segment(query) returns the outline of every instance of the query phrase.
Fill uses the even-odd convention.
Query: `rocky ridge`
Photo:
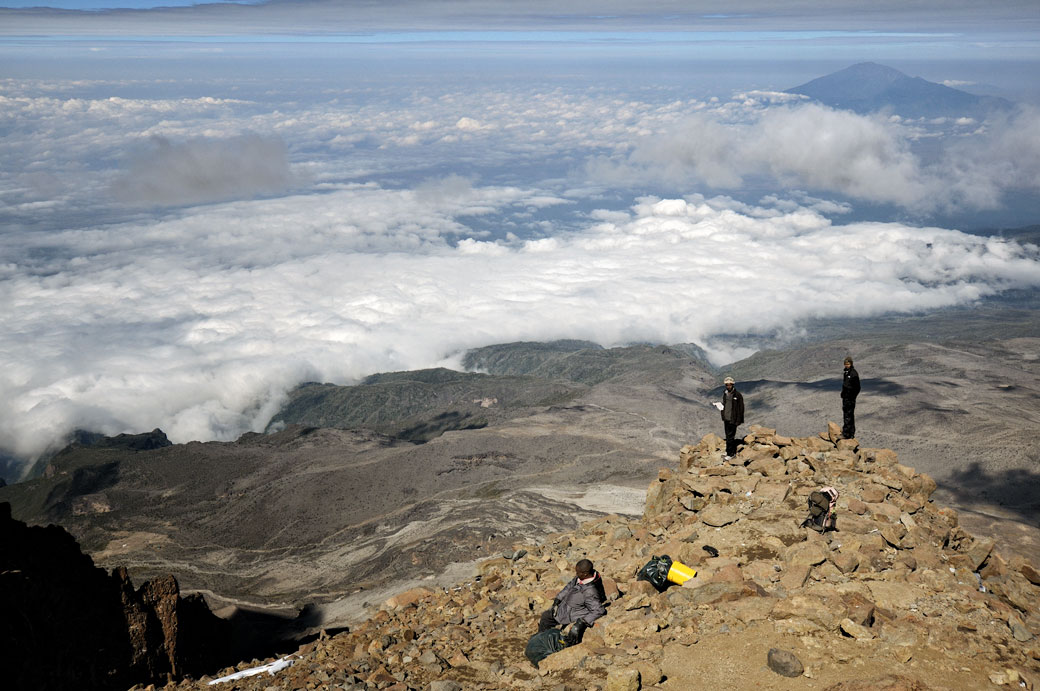
[[[0,503],[0,664],[8,689],[122,689],[142,680],[162,683],[188,675],[196,676],[231,659],[227,623],[213,615],[200,595],[181,596],[177,581],[171,576],[153,578],[135,589],[126,569],[121,567],[107,573],[82,552],[73,537],[60,526],[29,526],[11,518],[10,504]]]
[[[649,489],[644,515],[636,520],[610,515],[585,522],[578,531],[551,535],[481,563],[473,580],[445,589],[417,588],[389,598],[377,614],[350,630],[301,646],[287,670],[237,679],[223,689],[496,689],[519,688],[587,689],[694,688],[710,679],[712,688],[831,689],[976,689],[1001,686],[1032,689],[1040,674],[1040,571],[1025,559],[996,553],[992,540],[976,538],[959,527],[957,513],[930,501],[936,482],[900,462],[893,450],[861,448],[856,440],[843,440],[833,422],[826,433],[801,439],[753,425],[738,456],[724,461],[722,439],[712,433],[681,450],[678,468],[662,470]],[[545,659],[537,670],[522,655],[527,638],[535,632],[537,618],[582,558],[591,558],[607,582],[609,613],[587,632],[583,642]],[[694,579],[661,593],[635,576],[649,558],[665,553],[699,571]],[[840,490],[837,531],[820,534],[802,526],[809,492],[826,484]],[[181,681],[179,688],[202,688],[210,679]],[[240,670],[262,663],[256,660],[238,665]]]

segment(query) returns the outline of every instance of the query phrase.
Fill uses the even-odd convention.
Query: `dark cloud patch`
[[[284,192],[293,182],[285,143],[279,138],[250,134],[228,139],[198,138],[176,143],[164,137],[152,137],[146,150],[131,157],[128,172],[113,183],[113,195],[121,201],[135,205],[156,206],[174,206],[254,198]]]

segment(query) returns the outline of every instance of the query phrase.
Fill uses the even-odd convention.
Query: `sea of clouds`
[[[455,365],[464,349],[507,341],[582,338],[608,346],[639,341],[701,344],[718,364],[751,354],[733,335],[784,335],[813,317],[858,317],[962,305],[1005,290],[1040,286],[1037,248],[918,223],[843,221],[857,202],[895,205],[909,217],[936,209],[994,207],[1009,190],[1040,191],[1040,117],[1024,108],[995,123],[960,119],[926,122],[840,112],[769,91],[699,99],[654,92],[620,94],[597,88],[330,90],[308,99],[283,100],[269,90],[231,96],[214,84],[177,98],[123,96],[127,85],[7,79],[0,93],[0,157],[13,163],[0,172],[0,450],[22,459],[34,459],[78,427],[112,434],[162,428],[174,442],[233,438],[263,428],[294,385],[304,381],[352,382],[372,372]],[[775,190],[752,201],[739,196],[751,178]],[[944,145],[923,155],[918,146],[934,138]]]

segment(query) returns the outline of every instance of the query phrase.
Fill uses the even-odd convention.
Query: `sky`
[[[111,434],[163,429],[173,441],[228,440],[264,428],[293,386],[309,380],[349,384],[372,372],[458,365],[465,349],[509,341],[581,338],[609,346],[639,342],[700,344],[719,365],[804,334],[816,316],[861,318],[961,306],[1040,285],[1039,250],[982,233],[984,229],[1036,224],[1040,198],[1039,13],[1033,1],[981,8],[968,2],[727,2],[574,3],[470,1],[360,3],[302,0],[148,9],[145,2],[110,11],[91,1],[28,9],[0,0],[0,472],[11,480],[79,428]],[[856,114],[809,101],[784,90],[862,61],[875,61],[927,80],[1015,101],[1015,106],[987,117],[957,113],[922,120],[889,111]]]

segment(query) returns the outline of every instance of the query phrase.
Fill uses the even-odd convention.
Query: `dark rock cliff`
[[[199,675],[227,660],[227,624],[211,613],[199,595],[181,599],[177,581],[171,576],[152,579],[135,590],[124,568],[109,573],[95,566],[69,533],[57,526],[35,527],[12,519],[9,504],[0,504],[0,657],[9,689],[124,689],[135,683],[162,683],[188,675]]]

